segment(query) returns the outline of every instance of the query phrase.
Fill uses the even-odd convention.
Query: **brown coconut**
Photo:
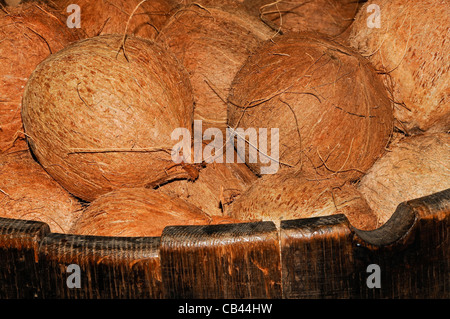
[[[226,100],[231,83],[236,73],[254,49],[273,34],[262,22],[250,16],[241,10],[237,10],[233,13],[215,8],[209,8],[202,6],[189,5],[178,10],[162,29],[155,42],[163,45],[174,54],[189,72],[195,99],[194,119],[202,121],[204,131],[209,128],[221,128],[225,134],[227,119]]]
[[[392,95],[395,105],[394,113],[397,127],[408,134],[415,134],[426,131],[433,132],[444,132],[450,130],[450,57],[449,53],[450,49],[449,27],[450,23],[449,2],[440,0],[413,1],[397,0],[369,1],[362,7],[353,24],[349,43],[363,55],[368,58],[378,71],[383,74],[385,83]],[[371,6],[378,5],[380,12],[380,23],[379,28],[368,26],[368,21],[373,22],[374,11]]]
[[[354,227],[365,230],[378,228],[380,224],[377,216],[370,208],[361,194],[353,185],[338,178],[332,178],[324,180],[318,180],[310,179],[301,174],[293,174],[289,171],[276,174],[266,175],[255,182],[238,198],[231,205],[229,211],[231,217],[246,221],[272,221],[277,224],[284,220],[319,217],[340,214],[344,214]]]
[[[188,203],[181,199],[158,192],[152,189],[142,188],[134,189],[121,189],[102,195],[90,204],[83,212],[79,219],[76,220],[70,231],[71,234],[102,236],[130,237],[153,236],[160,236],[164,228],[168,226],[187,225],[204,225],[228,223],[236,222],[229,218],[211,217],[195,206]]]
[[[23,131],[20,110],[24,87],[30,75],[37,65],[49,55],[60,50],[73,41],[78,39],[77,35],[67,28],[61,16],[44,4],[37,2],[22,4],[15,6],[9,6],[0,10],[0,153],[8,151],[27,149]]]
[[[279,159],[280,169],[302,170],[307,174],[316,178],[326,178],[333,175],[337,175],[346,180],[353,180],[362,176],[383,153],[393,129],[392,107],[386,90],[378,75],[367,60],[352,50],[317,34],[311,33],[291,33],[279,37],[273,41],[268,41],[251,56],[237,74],[233,82],[229,97],[228,122],[229,126],[244,129],[255,129],[257,136],[260,128],[279,129]],[[256,174],[260,174],[263,165],[261,158],[273,155],[268,145],[267,153],[259,152],[258,157],[249,161],[249,146],[246,152],[246,162]],[[254,145],[247,134],[245,140]]]
[[[420,135],[405,137],[391,144],[388,153],[378,160],[361,180],[358,187],[372,209],[378,213],[383,222],[390,218],[399,204],[403,202],[432,194],[450,188],[450,135],[446,133],[427,133]]]
[[[87,37],[91,37],[108,34],[126,34],[152,39],[156,36],[160,29],[173,12],[176,5],[176,0],[148,0],[142,3],[141,0],[100,0],[96,1],[86,0],[49,0],[65,15],[68,20],[74,11],[67,10],[69,5],[74,4],[79,6],[81,11],[81,29],[85,31]]]
[[[259,17],[274,29],[282,32],[289,31],[307,31],[320,32],[329,36],[336,36],[344,32],[351,24],[359,8],[358,1],[352,0],[280,0],[244,0],[244,4],[248,11],[254,15]]]
[[[54,179],[50,177],[40,165],[33,159],[31,154],[27,151],[22,151],[13,153],[0,155],[0,217],[15,219],[19,219],[40,221],[48,224],[52,232],[63,233],[67,233],[75,219],[79,217],[82,209],[81,203],[60,186]]]
[[[158,190],[163,193],[178,197],[198,207],[210,215],[217,216],[226,216],[228,207],[237,198],[254,182],[259,178],[247,167],[245,163],[239,163],[237,162],[229,163],[223,158],[221,163],[215,162],[207,163],[204,168],[200,169],[198,178],[194,180],[183,180],[173,181],[161,186]]]
[[[127,38],[123,50],[117,50],[123,43],[120,35],[106,35],[80,41],[51,56],[40,64],[33,73],[25,89],[22,114],[25,130],[31,147],[38,160],[49,173],[53,177],[71,193],[86,201],[92,201],[100,195],[118,188],[129,187],[155,186],[175,178],[189,178],[192,172],[181,165],[175,165],[172,159],[171,150],[175,143],[171,138],[172,131],[178,128],[192,129],[193,100],[188,75],[172,55],[159,46],[145,39],[134,37]]]

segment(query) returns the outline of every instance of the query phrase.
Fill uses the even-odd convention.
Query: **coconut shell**
[[[248,11],[254,15],[259,17],[274,29],[282,32],[291,31],[297,32],[302,31],[308,31],[319,32],[331,36],[336,36],[344,32],[351,24],[359,8],[358,1],[350,0],[285,0],[281,1],[267,0],[244,0],[244,4]]]
[[[393,129],[392,107],[384,85],[367,60],[352,50],[317,34],[309,33],[292,33],[278,37],[274,42],[268,41],[251,56],[237,74],[230,89],[228,116],[229,126],[244,129],[255,129],[258,138],[258,129],[279,129],[279,159],[280,169],[302,170],[307,174],[317,179],[335,175],[347,180],[353,180],[362,176],[383,153]],[[272,154],[268,144],[267,153],[259,152],[258,159],[249,159],[249,146],[246,150],[246,163],[257,174],[261,174],[262,163],[261,158]]]
[[[30,75],[37,65],[49,55],[60,50],[70,43],[78,39],[77,35],[65,25],[61,16],[42,3],[34,2],[6,8],[0,11],[0,153],[8,151],[26,150],[27,146],[24,137],[20,110],[24,87]]]
[[[94,201],[85,209],[80,217],[74,224],[70,231],[72,234],[102,236],[131,237],[139,237],[143,236],[147,237],[160,236],[164,228],[168,226],[185,225],[204,225],[236,222],[229,218],[211,217],[204,213],[197,207],[188,203],[181,199],[158,192],[152,189],[140,188],[135,189],[121,189],[102,195]]]
[[[175,165],[171,156],[171,150],[175,143],[170,137],[175,128],[185,128],[190,131],[192,127],[193,99],[188,74],[169,52],[148,40],[129,36],[125,43],[125,53],[118,50],[122,42],[122,37],[117,35],[105,35],[80,41],[51,56],[40,64],[33,73],[25,89],[22,114],[25,130],[31,148],[39,161],[49,174],[74,195],[88,202],[103,194],[118,188],[131,187],[155,186],[175,178],[190,178],[190,173],[181,165]]]
[[[53,0],[51,1],[67,18],[74,12],[67,12],[67,7],[72,4],[79,5],[81,12],[81,27],[85,32],[87,37],[91,37],[108,34],[125,34],[137,36],[149,39],[154,39],[160,29],[173,12],[176,5],[176,0],[149,0],[138,6],[142,0],[102,0],[98,1],[84,0]],[[127,24],[131,15],[136,10],[131,19],[127,28]]]
[[[13,153],[0,155],[0,217],[15,219],[19,219],[40,221],[48,224],[52,232],[61,233],[67,233],[75,219],[79,217],[82,209],[81,203],[60,186],[54,179],[50,177],[40,165],[33,159],[31,154],[27,151]]]
[[[217,216],[226,216],[229,205],[237,198],[254,182],[259,178],[243,163],[228,163],[224,162],[220,163],[213,162],[208,164],[199,171],[199,177],[195,180],[191,181],[187,180],[180,180],[171,182],[158,188],[160,192],[181,198],[186,201],[198,207],[210,215]]]
[[[284,220],[319,217],[340,214],[344,214],[353,226],[360,229],[374,229],[380,226],[377,216],[370,208],[358,190],[351,184],[337,178],[318,180],[310,179],[301,174],[283,173],[264,176],[254,183],[238,198],[231,205],[229,211],[231,217],[242,220],[253,221],[272,221],[278,224]]]
[[[449,27],[450,23],[449,2],[440,0],[412,1],[397,0],[381,1],[369,1],[362,7],[353,24],[350,36],[350,44],[362,54],[367,57],[379,72],[384,74],[384,80],[395,102],[394,114],[398,128],[411,135],[423,132],[445,132],[450,130],[450,54],[450,48]],[[380,28],[368,28],[368,22],[374,14],[373,10],[366,11],[374,4],[380,7]]]
[[[427,133],[420,135],[405,137],[391,144],[389,152],[377,161],[360,182],[358,188],[373,210],[377,211],[382,221],[389,219],[397,207],[402,202],[429,195],[450,188],[450,135],[445,133]]]
[[[224,136],[227,122],[227,113],[226,100],[231,83],[236,73],[254,49],[273,34],[261,21],[249,16],[243,11],[237,10],[233,13],[215,8],[208,8],[191,5],[180,9],[165,25],[155,41],[164,46],[173,53],[189,72],[195,99],[194,119],[202,121],[204,131],[209,128],[221,128]]]

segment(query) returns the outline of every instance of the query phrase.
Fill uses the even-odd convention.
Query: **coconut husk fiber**
[[[372,209],[377,212],[383,222],[390,218],[399,204],[406,201],[425,196],[450,188],[450,136],[446,133],[427,133],[419,135],[404,137],[396,141],[389,146],[389,152],[376,162],[359,183],[358,188]]]
[[[291,33],[280,36],[273,41],[267,41],[247,60],[234,79],[228,100],[228,126],[245,130],[254,128],[258,139],[258,128],[279,129],[279,159],[280,169],[301,170],[306,174],[315,178],[327,178],[331,176],[338,176],[346,180],[355,180],[361,177],[383,153],[393,131],[392,106],[385,88],[379,76],[366,59],[354,51],[323,36],[313,33]],[[272,154],[271,147],[267,147],[267,153],[259,152],[258,158],[249,159],[249,146],[245,155],[248,166],[257,174],[261,174],[261,169],[265,165],[261,159]],[[251,139],[246,135],[245,140],[251,144]]]
[[[352,225],[357,228],[366,230],[378,228],[380,225],[377,214],[371,209],[361,194],[353,185],[338,178],[319,180],[310,179],[302,174],[293,174],[289,171],[276,174],[266,175],[255,182],[238,198],[231,205],[229,211],[230,217],[246,221],[272,221],[278,225],[283,220],[319,217],[340,214],[344,214]]]
[[[183,180],[173,181],[161,186],[157,190],[163,193],[178,197],[198,207],[210,215],[215,216],[227,216],[227,210],[231,203],[237,198],[254,182],[259,178],[247,167],[245,163],[238,163],[235,155],[236,161],[228,164],[224,158],[222,163],[213,162],[209,163],[204,163],[205,167],[200,169],[198,178],[194,180]]]
[[[450,48],[449,27],[450,23],[449,2],[440,0],[410,1],[399,0],[389,1],[368,1],[360,10],[351,29],[350,44],[363,55],[368,58],[378,71],[383,75],[385,83],[389,90],[395,103],[394,113],[397,128],[410,135],[425,132],[446,132],[450,130],[450,58],[449,54]],[[371,20],[374,12],[368,9],[372,5],[378,5],[380,9],[380,28],[369,28],[366,21]]]
[[[350,0],[314,0],[316,1],[305,0],[244,0],[244,5],[250,13],[256,16],[276,30],[281,32],[290,31],[298,32],[305,31],[319,32],[331,36],[336,36],[342,33],[351,25],[359,7],[358,1]]]
[[[142,3],[141,0],[100,0],[96,1],[86,0],[50,0],[67,18],[73,13],[67,11],[67,7],[72,4],[79,5],[81,12],[81,27],[85,32],[87,37],[91,37],[108,34],[126,34],[150,39],[154,39],[160,29],[173,12],[176,6],[176,0],[148,0]]]
[[[172,132],[178,128],[192,129],[193,99],[188,74],[170,53],[152,42],[138,37],[127,37],[125,44],[121,35],[105,35],[79,41],[46,59],[36,68],[26,86],[23,102],[22,116],[25,130],[31,149],[47,172],[75,196],[89,202],[100,195],[119,188],[153,186],[166,182],[174,178],[190,178],[191,174],[184,166],[174,164],[171,154],[175,141],[170,140]]]
[[[152,189],[142,188],[135,189],[121,189],[102,195],[90,204],[76,221],[70,231],[71,234],[102,236],[131,237],[139,237],[143,236],[148,237],[160,236],[164,228],[168,226],[185,225],[204,225],[228,223],[236,222],[230,218],[212,217],[204,213],[201,209],[178,198],[167,195],[156,191]]]
[[[271,37],[274,33],[259,20],[250,16],[244,10],[236,10],[232,12],[218,9],[190,4],[178,10],[162,29],[155,41],[164,46],[173,53],[189,72],[195,99],[194,119],[203,121],[203,132],[209,128],[218,128],[223,131],[224,137],[227,121],[226,100],[231,83],[236,73],[253,50],[265,40]]]
[[[48,56],[60,50],[70,43],[78,39],[77,34],[68,29],[59,15],[41,2],[33,2],[0,9],[0,153],[27,149],[23,131],[20,109],[24,87],[30,75],[37,65]]]
[[[19,219],[40,221],[48,224],[52,232],[63,233],[67,233],[73,222],[78,217],[82,209],[82,204],[65,190],[52,178],[48,175],[45,171],[33,158],[29,151],[18,152],[0,155],[0,217],[15,219]]]

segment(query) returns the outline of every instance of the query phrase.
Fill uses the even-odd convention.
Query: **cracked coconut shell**
[[[363,55],[367,57],[379,72],[383,74],[385,83],[390,92],[395,103],[394,113],[397,128],[410,135],[425,132],[445,132],[450,130],[450,39],[449,35],[450,15],[450,5],[448,1],[437,0],[415,1],[396,0],[382,1],[369,1],[362,7],[353,24],[350,35],[350,44]],[[374,5],[378,6],[380,13],[379,28],[368,28],[368,21],[373,22]]]
[[[280,169],[302,170],[306,174],[315,178],[324,178],[335,175],[346,180],[356,180],[364,174],[383,153],[393,130],[392,106],[385,88],[380,78],[368,61],[356,52],[323,36],[312,33],[291,33],[280,36],[273,41],[268,41],[249,57],[234,79],[228,100],[228,125],[246,130],[256,129],[255,134],[258,139],[258,128],[279,129],[279,157]],[[261,159],[267,155],[274,157],[274,153],[267,146],[267,153],[259,152],[258,157],[251,159],[246,152],[246,162],[255,174],[261,174],[261,169],[264,165]],[[240,137],[255,145],[248,134],[244,136]]]
[[[16,6],[0,9],[0,153],[27,149],[23,131],[21,115],[21,104],[24,87],[29,77],[37,65],[48,56],[60,50],[70,43],[78,39],[78,35],[65,25],[63,18],[42,2],[20,4]]]
[[[191,174],[184,166],[173,164],[171,150],[175,143],[170,136],[176,128],[192,129],[193,100],[188,74],[169,52],[148,40],[129,36],[125,43],[125,51],[120,49],[123,37],[116,35],[106,35],[79,41],[51,56],[40,64],[33,73],[25,88],[22,113],[25,131],[31,148],[37,159],[50,175],[72,194],[88,202],[103,194],[118,188],[131,187],[155,186],[175,178],[190,178]]]

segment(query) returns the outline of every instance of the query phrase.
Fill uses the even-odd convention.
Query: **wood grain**
[[[40,275],[37,268],[38,256],[38,248],[40,243],[45,236],[50,233],[50,228],[46,223],[16,219],[0,218],[0,299],[35,298],[39,298],[42,292],[40,286]]]
[[[159,258],[159,237],[109,237],[53,234],[47,236],[42,243],[39,252],[39,267],[44,293],[43,298],[76,299],[122,299],[161,298],[162,291]],[[81,288],[69,288],[66,282],[69,275],[66,268],[73,263],[80,266]]]
[[[210,299],[223,298],[241,299],[256,298],[281,298],[280,258],[277,232],[275,226],[272,222],[229,224],[201,226],[174,226],[168,227],[163,231],[161,243],[161,267],[166,298],[206,298]]]

